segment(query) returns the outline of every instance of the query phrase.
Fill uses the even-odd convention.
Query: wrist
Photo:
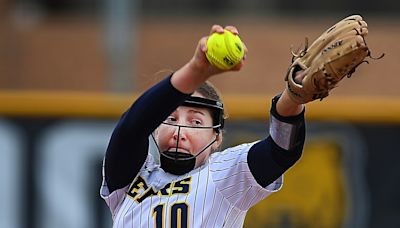
[[[208,67],[202,63],[198,61],[197,62],[195,58],[193,58],[182,68],[186,68],[189,73],[190,71],[192,75],[197,78],[205,81],[209,78],[210,78],[212,74],[209,71]]]
[[[291,96],[289,95],[287,90],[285,89],[277,102],[276,107],[278,113],[282,116],[295,116],[301,113],[304,109],[304,104],[300,104],[291,98]]]
[[[172,75],[171,80],[171,84],[178,90],[184,93],[189,94],[193,93],[200,85],[206,81],[209,77],[206,73],[203,72],[190,61],[179,69]]]

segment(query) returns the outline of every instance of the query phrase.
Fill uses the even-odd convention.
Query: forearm
[[[249,168],[257,183],[263,187],[266,187],[272,183],[276,180],[282,175],[291,167],[296,163],[301,156],[303,148],[303,144],[300,144],[290,150],[286,150],[280,147],[273,141],[271,137],[265,139],[260,141],[253,145],[248,154],[248,162]]]
[[[110,191],[126,186],[136,176],[143,164],[147,156],[148,151],[148,137],[155,129],[188,95],[178,91],[170,84],[170,76],[150,89],[136,100],[127,112],[123,116],[114,130],[108,146],[105,158],[105,176]]]
[[[297,105],[291,105],[285,101],[282,102],[282,96],[279,98],[278,96],[273,99],[270,114],[270,136],[266,139],[260,141],[251,148],[248,155],[248,162],[250,170],[257,181],[261,186],[265,187],[273,182],[295,163],[301,156],[305,139],[304,107],[300,106],[302,110],[296,110]],[[281,100],[285,112],[285,110],[289,109],[289,111],[284,113],[289,115],[284,117],[278,110],[278,105]]]
[[[191,62],[189,62],[181,68],[174,73],[171,78],[171,84],[179,91],[183,93],[189,94],[193,93],[196,89],[210,77],[210,75],[206,72],[199,69]]]
[[[181,92],[171,83],[175,73],[170,77],[166,78],[148,90],[138,98],[128,110],[124,119],[124,123],[120,125],[123,130],[135,134],[139,133],[147,137],[151,133],[167,118],[169,114],[173,112],[190,94]]]
[[[282,116],[286,117],[299,115],[304,109],[304,105],[303,104],[299,104],[293,101],[288,94],[288,91],[285,89],[281,95],[279,100],[277,101],[276,108],[277,113]]]

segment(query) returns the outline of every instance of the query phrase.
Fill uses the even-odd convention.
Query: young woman
[[[103,184],[101,188],[101,195],[111,210],[115,227],[242,227],[248,209],[282,186],[282,174],[301,157],[305,136],[304,107],[291,99],[285,90],[272,100],[269,136],[258,141],[240,145],[219,151],[222,140],[221,130],[224,124],[223,104],[216,90],[207,80],[212,76],[219,75],[224,72],[212,66],[205,57],[207,37],[203,37],[199,42],[192,59],[184,66],[151,88],[138,98],[120,120],[113,133],[105,156],[103,170]],[[160,164],[156,163],[149,152],[149,140],[154,140],[160,155]],[[210,33],[224,33],[223,27],[214,24]],[[231,25],[224,28],[238,35],[237,29]],[[239,71],[244,64],[244,60],[231,70]]]

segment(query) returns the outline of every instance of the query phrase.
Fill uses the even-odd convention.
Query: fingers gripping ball
[[[220,34],[221,33],[214,33],[208,38],[207,43],[207,49],[206,56],[209,62],[216,67],[222,70],[228,70],[232,68],[239,63],[240,63],[244,56],[244,45],[239,36],[234,34],[228,30],[224,30],[224,33]]]

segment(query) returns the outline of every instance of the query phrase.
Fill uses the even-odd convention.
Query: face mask
[[[199,152],[194,155],[186,153],[178,152],[179,141],[177,141],[176,147],[176,151],[160,151],[159,147],[153,135],[151,135],[157,147],[160,157],[161,168],[165,171],[175,175],[182,175],[189,172],[195,168],[196,160],[197,157],[208,148],[215,142],[217,141],[220,130],[223,126],[223,119],[222,112],[223,108],[222,103],[208,99],[199,97],[190,97],[185,101],[183,105],[187,106],[202,107],[209,108],[215,111],[213,112],[217,114],[218,118],[216,118],[217,124],[211,127],[198,127],[184,126],[166,123],[162,123],[178,127],[178,140],[181,127],[196,128],[212,128],[216,131],[216,136],[214,140],[207,145]]]
[[[189,172],[194,169],[196,161],[196,157],[191,154],[184,153],[180,152],[166,151],[165,152],[161,152],[160,155],[161,168],[168,172],[172,174],[178,175],[182,175]]]
[[[208,144],[200,151],[194,155],[187,153],[183,153],[178,151],[179,139],[176,145],[175,151],[160,151],[159,147],[153,135],[151,135],[157,147],[157,149],[160,155],[160,159],[161,167],[165,171],[177,175],[182,175],[194,169],[196,162],[196,158],[203,152],[208,148],[215,142],[217,141],[219,133],[217,129],[215,139]],[[180,128],[188,126],[173,125],[178,127],[178,140],[179,138]]]

